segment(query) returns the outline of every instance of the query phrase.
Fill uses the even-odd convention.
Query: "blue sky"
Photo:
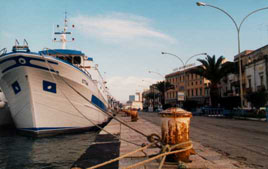
[[[76,28],[73,31],[73,36],[77,41],[67,44],[68,48],[81,50],[89,56],[93,57],[95,61],[107,82],[110,91],[115,98],[121,101],[126,101],[129,95],[148,87],[150,83],[158,81],[162,79],[161,75],[147,73],[149,70],[157,72],[164,75],[172,72],[174,68],[182,66],[177,58],[167,55],[161,55],[161,51],[172,53],[177,55],[184,60],[195,54],[205,52],[211,55],[224,56],[229,60],[233,60],[233,56],[237,54],[237,34],[234,25],[228,17],[218,10],[208,7],[199,7],[195,5],[196,1],[192,0],[76,0],[27,0],[21,1],[19,0],[1,1],[0,20],[0,48],[6,48],[10,50],[16,38],[20,41],[26,38],[32,51],[37,51],[41,50],[45,47],[54,48],[59,48],[60,44],[52,43],[52,39],[53,25],[59,24],[63,25],[64,12],[67,11],[70,24],[75,24]],[[268,10],[264,10],[250,16],[243,25],[241,31],[241,51],[248,49],[257,49],[267,44],[268,36]],[[238,23],[250,12],[256,9],[268,6],[268,0],[208,0],[203,2],[222,8],[231,14]],[[190,63],[196,63],[196,58],[188,62]]]

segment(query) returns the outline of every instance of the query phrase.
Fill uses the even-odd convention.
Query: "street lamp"
[[[207,53],[202,53],[196,54],[190,57],[185,61],[187,62],[185,62],[178,56],[174,54],[166,52],[162,52],[160,53],[164,55],[165,54],[173,56],[180,60],[183,65],[184,80],[184,95],[186,98],[186,73],[185,69],[188,62],[188,61],[197,56],[203,55],[207,55]]]
[[[241,104],[241,108],[243,108],[243,97],[242,80],[242,66],[240,53],[240,33],[241,27],[245,20],[251,15],[259,11],[263,10],[268,9],[268,7],[261,8],[253,11],[251,12],[243,18],[239,25],[238,27],[238,25],[232,16],[224,10],[218,7],[208,4],[201,2],[197,2],[196,5],[199,6],[206,6],[214,8],[218,10],[219,10],[225,14],[231,19],[234,24],[236,28],[237,33],[238,45],[238,55],[239,69],[239,73],[240,89],[240,94]]]
[[[158,72],[152,71],[149,70],[148,73],[153,73],[158,75],[165,79],[165,78],[162,74]]]

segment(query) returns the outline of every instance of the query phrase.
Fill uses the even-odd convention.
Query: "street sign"
[[[178,98],[177,96],[178,101],[184,101],[185,100],[184,93],[185,92],[177,92],[177,94]]]

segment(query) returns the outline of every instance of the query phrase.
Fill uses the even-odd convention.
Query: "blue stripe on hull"
[[[94,95],[92,95],[91,101],[94,105],[98,107],[104,111],[108,110],[107,109],[107,108],[103,102],[98,98]]]
[[[2,73],[6,72],[14,68],[22,66],[26,66],[43,70],[49,71],[50,70],[46,67],[44,67],[37,65],[31,64],[30,61],[33,60],[43,62],[45,62],[45,60],[43,59],[28,57],[23,56],[19,55],[18,56],[10,58],[0,61],[0,65],[5,62],[11,60],[13,60],[17,63],[11,66],[10,66],[2,71]],[[91,79],[91,77],[89,75],[79,68],[65,61],[58,58],[53,58],[60,62],[64,63],[78,70]],[[21,58],[25,59],[25,63],[23,63],[19,62],[19,58]],[[49,63],[53,64],[58,65],[58,63],[53,61],[48,60]],[[51,72],[57,72],[56,70],[50,69]]]
[[[18,131],[22,133],[21,134],[27,135],[35,137],[42,137],[53,136],[61,134],[76,133],[80,133],[88,131],[93,131],[98,130],[100,129],[96,126],[89,126],[87,127],[49,127],[31,128],[18,128]],[[97,125],[101,126],[99,127],[104,127],[112,118],[110,118],[105,121]]]
[[[28,57],[23,56],[19,55],[18,56],[9,58],[4,60],[0,61],[0,65],[8,61],[13,60],[16,62],[16,63],[8,67],[3,70],[2,69],[2,73],[6,73],[5,72],[17,67],[24,66],[26,66],[40,69],[49,71],[50,70],[46,67],[44,67],[37,65],[31,63],[32,60],[35,61],[45,62],[45,60],[43,59]],[[57,62],[49,61],[48,62],[48,63],[58,65],[58,63]],[[50,71],[54,72],[56,71],[52,69]]]

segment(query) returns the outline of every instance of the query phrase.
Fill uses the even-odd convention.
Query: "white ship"
[[[108,111],[108,103],[107,90],[104,82],[100,75],[96,66],[94,66],[92,58],[88,57],[80,51],[76,50],[65,49],[67,40],[66,35],[71,34],[67,30],[68,26],[66,16],[63,31],[55,32],[55,35],[60,35],[60,42],[62,42],[62,49],[47,49],[36,53],[29,50],[27,42],[24,39],[24,45],[20,46],[17,41],[11,52],[7,53],[5,48],[0,52],[0,86],[7,98],[11,113],[12,118],[18,130],[33,134],[38,136],[43,135],[75,131],[87,130],[98,125],[104,124],[108,121],[109,117],[104,113]]]

